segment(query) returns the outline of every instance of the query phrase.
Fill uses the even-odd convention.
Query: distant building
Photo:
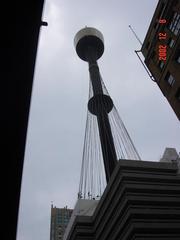
[[[178,167],[179,170],[178,170],[180,174],[180,153],[178,154],[175,148],[166,148],[162,157],[160,160],[160,162],[172,162],[177,163]]]
[[[62,208],[57,208],[52,205],[51,208],[51,217],[50,234],[50,240],[62,240],[63,238],[64,233],[67,226],[73,210],[71,209],[66,208],[68,207]]]
[[[142,47],[141,51],[145,58],[145,63],[147,67],[151,73],[159,87],[173,109],[179,120],[180,120],[180,0],[159,0],[144,41]]]
[[[177,152],[175,148],[166,148],[162,157],[160,160],[162,162],[179,161],[180,161],[180,157]]]

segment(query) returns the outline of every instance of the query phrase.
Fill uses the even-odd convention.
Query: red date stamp
[[[159,60],[162,61],[166,61],[167,53],[167,45],[163,44],[160,44],[158,47],[158,52]],[[160,32],[158,35],[159,40],[162,41],[166,40],[167,39],[167,35],[166,32]],[[166,24],[166,19],[159,19],[159,23],[162,24]]]
[[[164,61],[166,61],[167,49],[166,50],[167,46],[165,45],[159,45],[159,60]]]

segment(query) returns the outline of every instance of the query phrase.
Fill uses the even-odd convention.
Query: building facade
[[[152,19],[144,41],[142,47],[141,51],[145,58],[144,62],[154,78],[157,84],[171,106],[180,121],[180,0],[159,0],[159,1]]]
[[[65,230],[67,226],[73,210],[66,207],[62,208],[57,208],[52,206],[54,205],[51,205],[51,216],[50,233],[50,240],[62,240],[64,235]]]
[[[95,209],[88,207],[87,210],[91,209],[92,214],[87,215],[85,210],[74,216],[73,222],[70,221],[71,225],[67,227],[63,240],[145,240],[180,240],[180,177],[178,165],[179,157],[175,160],[169,157],[169,162],[163,162],[138,161],[132,160],[120,160],[117,165],[105,190]],[[83,200],[87,202],[91,200]]]

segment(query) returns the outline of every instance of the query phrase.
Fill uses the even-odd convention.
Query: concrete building
[[[159,1],[153,16],[148,30],[143,43],[141,51],[145,58],[145,63],[155,80],[157,84],[171,106],[180,121],[180,0],[159,0]]]
[[[166,148],[162,157],[160,160],[160,162],[171,162],[175,161],[173,162],[177,163],[179,171],[178,169],[179,174],[180,172],[180,153],[178,154],[175,148]]]
[[[62,240],[64,235],[65,230],[69,222],[69,220],[73,211],[72,209],[68,209],[67,207],[61,208],[57,208],[52,205],[51,208],[51,217],[50,234],[50,240]]]
[[[144,239],[149,240],[180,240],[180,175],[178,172],[178,166],[177,161],[174,161],[174,153],[173,155],[173,161],[165,162],[153,162],[129,160],[120,160],[117,165],[105,190],[102,197],[99,201],[93,200],[78,200],[75,209],[75,214],[73,214],[65,233],[63,240],[140,240]],[[78,201],[87,201],[87,204],[80,202]],[[79,208],[80,205],[82,209]]]
[[[179,161],[180,159],[180,157],[177,152],[175,148],[166,148],[162,157],[160,160],[162,162]]]

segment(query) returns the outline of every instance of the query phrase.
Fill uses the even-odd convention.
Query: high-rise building
[[[155,80],[157,84],[171,106],[180,121],[180,0],[159,0],[158,4],[155,11],[145,38],[142,47],[141,51],[145,58],[145,63]]]
[[[51,217],[50,234],[50,240],[62,240],[63,238],[64,233],[67,226],[73,210],[66,207],[62,208],[57,208],[52,206],[54,205],[51,205]]]

